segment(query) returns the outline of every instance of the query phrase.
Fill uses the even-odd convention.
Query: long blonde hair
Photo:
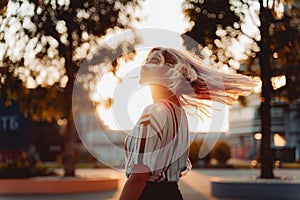
[[[239,96],[245,96],[251,93],[257,84],[254,80],[247,76],[232,73],[232,74],[220,72],[205,66],[202,58],[194,55],[188,51],[179,51],[174,49],[166,48],[156,47],[151,49],[147,57],[149,57],[153,52],[158,51],[158,60],[163,64],[168,66],[178,72],[170,74],[169,79],[171,83],[169,89],[178,96],[180,101],[183,106],[192,106],[205,113],[210,105],[201,100],[208,100],[218,102],[227,105],[232,105],[236,103]],[[183,76],[185,80],[179,77]],[[187,87],[187,83],[190,85]],[[147,58],[145,62],[147,63]]]

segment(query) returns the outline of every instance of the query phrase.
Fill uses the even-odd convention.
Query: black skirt
[[[183,200],[182,194],[181,193],[178,187],[178,184],[174,182],[147,182],[147,183],[139,199],[140,200],[164,200],[168,199],[173,200]]]

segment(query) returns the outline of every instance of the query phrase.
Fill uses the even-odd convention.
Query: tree
[[[0,15],[3,15],[5,13],[8,1],[9,0],[4,0],[0,2]]]
[[[271,10],[263,6],[263,1],[261,0],[260,3],[260,11],[259,16],[261,24],[260,27],[260,32],[261,38],[259,43],[260,51],[258,55],[259,59],[261,78],[262,82],[261,103],[260,111],[261,125],[261,131],[262,135],[260,151],[261,167],[261,178],[274,178],[273,171],[273,164],[271,155],[271,150],[270,146],[271,140],[271,128],[270,130],[271,122],[270,114],[271,90],[271,74],[270,53],[270,39],[268,31],[269,31],[269,27],[272,16]]]
[[[139,5],[137,0],[102,1],[92,0],[63,1],[53,0],[45,1],[35,0],[21,1],[18,0],[9,2],[6,12],[0,19],[1,23],[0,34],[0,71],[1,77],[0,82],[1,94],[8,105],[11,100],[17,100],[20,104],[23,112],[35,120],[45,120],[50,121],[62,119],[67,119],[66,131],[64,134],[65,141],[64,148],[64,158],[65,176],[75,176],[75,170],[76,156],[78,156],[78,139],[76,133],[72,112],[72,93],[75,77],[80,65],[85,59],[99,44],[100,37],[105,35],[107,31],[116,27],[124,28],[129,26],[129,22],[134,19],[130,14],[130,9]],[[111,50],[118,51],[123,47],[119,45]]]
[[[227,142],[223,141],[218,141],[214,147],[211,152],[211,157],[216,159],[217,160],[219,164],[224,165],[228,162],[227,161],[231,158],[231,148],[229,144]]]
[[[293,66],[299,66],[299,42],[294,42],[299,40],[299,36],[296,30],[286,29],[277,30],[272,39],[270,33],[271,25],[278,22],[278,6],[282,6],[279,2],[270,0],[249,1],[243,0],[234,0],[227,2],[217,0],[209,1],[201,1],[187,0],[185,3],[185,13],[194,24],[194,26],[187,34],[194,38],[204,46],[208,46],[212,53],[211,58],[216,62],[220,62],[219,66],[226,65],[232,67],[245,74],[260,75],[262,82],[261,105],[260,109],[261,115],[261,130],[262,134],[261,153],[262,166],[261,171],[261,178],[273,178],[273,165],[271,156],[270,137],[271,137],[270,130],[271,121],[270,120],[270,110],[271,94],[278,95],[278,94],[285,95],[286,99],[290,100],[300,98],[293,92],[286,92],[291,90],[294,91],[296,87],[290,87],[290,85],[297,86],[294,84],[299,82],[299,75],[293,74],[294,78],[288,78],[292,73],[296,71],[296,67],[293,67],[294,70],[288,70],[286,66],[290,63],[298,63]],[[220,44],[220,36],[232,38],[237,39],[242,36],[250,40],[252,45],[247,49],[245,49],[246,57],[250,62],[243,70],[236,68],[229,63],[233,56],[229,53],[226,53],[226,49],[230,43],[226,43]],[[277,73],[271,65],[270,61],[273,55],[279,59],[279,53],[282,59],[275,61],[280,64],[280,71],[282,75],[283,71],[287,76],[287,80],[290,80],[285,88],[283,93],[272,88],[271,77]],[[253,24],[259,28],[259,35],[249,35],[243,27],[247,21],[245,19],[247,11],[251,17]],[[253,61],[258,54],[260,69],[259,71],[251,70]],[[280,44],[277,39],[283,35],[289,35],[289,40]],[[258,12],[250,12],[252,4],[260,6]],[[215,17],[221,14],[225,18],[221,20]],[[296,1],[284,1],[291,5]],[[294,94],[294,96],[289,96],[285,94]],[[220,59],[220,55],[225,57],[226,58]],[[290,60],[288,63],[287,56]],[[232,29],[234,33],[231,35]]]
[[[260,70],[262,83],[261,104],[260,113],[261,111],[261,129],[262,135],[260,151],[261,157],[261,178],[274,178],[273,169],[273,165],[270,146],[271,140],[271,132],[270,128],[271,124],[270,111],[272,95],[282,97],[284,96],[286,101],[290,102],[300,97],[298,93],[294,90],[300,89],[294,83],[299,81],[299,71],[295,70],[299,64],[299,57],[300,53],[299,48],[299,31],[289,26],[291,16],[287,16],[288,12],[282,13],[284,17],[283,20],[277,17],[275,2],[267,1],[265,6],[264,1],[260,0],[260,9],[259,18],[261,23],[260,28],[260,32],[261,38],[259,42],[260,51],[258,55],[259,57]],[[288,79],[287,85],[280,90],[276,91],[277,88],[272,87],[271,77],[285,74]],[[271,61],[275,58],[280,58],[274,63],[273,67]],[[287,1],[287,3],[294,3],[294,1]],[[294,82],[291,77],[295,76]],[[280,29],[275,27],[279,25]],[[283,89],[286,92],[282,94]],[[274,34],[270,32],[271,29],[274,33]],[[295,73],[291,75],[291,71]],[[280,66],[276,65],[278,62]],[[287,36],[284,38],[281,36]],[[295,87],[291,87],[292,84]]]

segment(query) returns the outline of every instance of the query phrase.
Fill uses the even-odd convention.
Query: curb
[[[285,199],[294,200],[300,200],[300,183],[298,182],[271,181],[266,179],[266,180],[253,181],[249,180],[250,181],[236,180],[227,180],[216,180],[211,182],[211,189],[213,196],[219,198],[244,199],[265,199],[263,200],[272,199],[278,199],[287,200]]]
[[[97,192],[110,190],[114,190],[118,188],[118,184],[119,178],[97,178],[93,179],[81,178],[44,178],[38,177],[40,178],[18,179],[0,179],[0,195],[15,194],[67,194],[74,193]]]

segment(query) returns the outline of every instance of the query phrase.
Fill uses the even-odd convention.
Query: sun
[[[100,96],[103,101],[108,98],[113,99],[113,103],[110,108],[106,108],[100,103],[97,109],[98,115],[101,119],[102,122],[112,130],[131,130],[136,122],[137,122],[143,111],[147,106],[153,103],[149,86],[143,86],[139,84],[139,79],[140,67],[149,50],[140,50],[136,52],[135,60],[128,62],[119,62],[119,69],[114,77],[113,73],[105,72],[97,85],[97,90],[95,96]]]
[[[151,97],[150,90],[149,86],[141,86],[137,85],[136,89],[130,92],[129,98],[125,99],[119,98],[113,100],[114,102],[111,108],[106,108],[102,106],[98,106],[97,109],[98,115],[103,123],[111,130],[122,130],[127,131],[132,129],[134,125],[142,114],[143,110],[149,105],[153,103],[153,101]],[[121,107],[122,109],[118,109]]]

